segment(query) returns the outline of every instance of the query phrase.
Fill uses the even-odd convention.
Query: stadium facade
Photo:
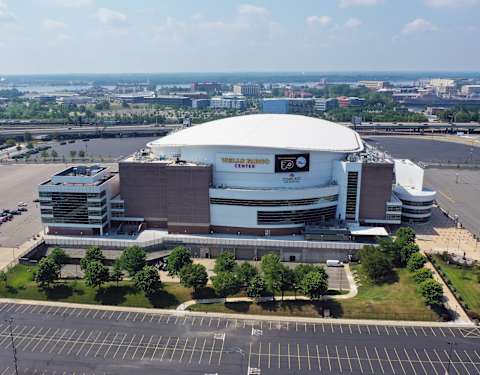
[[[118,174],[109,174],[94,181],[92,176],[80,176],[77,182],[72,181],[73,170],[62,180],[62,172],[39,186],[42,220],[50,234],[76,232],[100,234],[113,226],[131,227],[137,231],[143,228],[163,228],[170,233],[189,234],[221,233],[238,235],[273,236],[314,233],[316,229],[343,226],[378,226],[399,224],[403,221],[427,221],[430,216],[435,193],[423,188],[423,170],[409,161],[392,159],[364,144],[359,134],[349,128],[325,120],[295,115],[258,114],[218,120],[184,129],[149,143],[146,148],[119,162]],[[68,190],[72,194],[86,194],[94,187],[99,199],[105,197],[103,216],[90,218],[87,214],[95,209],[89,207],[88,195],[81,199],[81,207],[51,200],[56,191]],[[82,227],[76,226],[74,218],[82,211]],[[56,204],[65,208],[57,216]],[[96,168],[96,173],[106,174],[107,170]],[[68,202],[77,201],[76,197],[68,196]]]

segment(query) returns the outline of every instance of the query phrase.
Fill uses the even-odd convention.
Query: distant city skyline
[[[0,0],[0,75],[20,74],[117,73],[235,72],[295,71],[299,72],[362,71],[479,71],[480,51],[478,47],[480,0],[321,0],[304,0],[299,3],[270,0],[257,1],[169,0],[162,1],[148,0]]]

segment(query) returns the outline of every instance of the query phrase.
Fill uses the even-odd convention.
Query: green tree
[[[266,287],[264,279],[259,275],[257,274],[251,278],[248,284],[247,291],[247,296],[254,299],[257,302],[266,292]]]
[[[225,298],[230,295],[236,294],[240,289],[240,283],[236,276],[233,272],[224,272],[216,275],[212,278],[212,282],[214,290],[218,296]]]
[[[52,150],[51,152],[51,156],[54,160],[55,159],[58,157],[58,154],[56,150]]]
[[[64,250],[58,247],[55,247],[48,256],[60,267],[65,264],[66,264],[70,261],[70,257],[68,256]]]
[[[72,160],[74,159],[77,153],[77,151],[73,150],[70,151],[70,156]]]
[[[84,150],[80,150],[79,152],[78,150],[78,156],[82,159],[86,158],[85,157],[85,152]]]
[[[115,281],[117,286],[119,285],[119,282],[123,280],[123,269],[120,262],[119,263],[118,258],[114,263],[110,273],[110,279],[111,281]]]
[[[206,286],[208,281],[208,275],[205,266],[198,264],[188,264],[182,268],[179,273],[180,281],[182,285],[188,288],[193,288],[194,292],[197,292],[197,290]]]
[[[328,290],[328,278],[326,273],[322,273],[318,271],[312,271],[305,275],[301,282],[300,287],[303,293],[308,296],[312,299],[317,299],[324,295]]]
[[[102,285],[110,279],[110,276],[107,268],[99,261],[94,260],[89,262],[85,270],[85,284],[90,287],[96,288]]]
[[[0,271],[0,282],[1,282],[5,285],[3,286],[7,286],[8,276],[7,278],[7,273],[3,271]]]
[[[41,153],[41,157],[44,159],[48,158],[49,155],[47,150],[43,150]]]
[[[291,290],[295,288],[296,286],[296,276],[294,270],[282,265],[280,272],[278,287],[281,292],[281,297],[283,302],[285,290],[286,291]]]
[[[409,227],[401,227],[396,231],[395,236],[395,240],[401,242],[405,244],[411,243],[415,243],[416,234],[415,233],[414,229],[413,229]]]
[[[280,261],[280,258],[275,254],[266,254],[261,259],[261,268],[266,285],[269,290],[273,293],[280,288],[280,284],[281,272],[283,267]]]
[[[146,264],[146,254],[144,250],[137,246],[130,246],[125,249],[120,256],[119,261],[123,269],[127,271],[131,277],[135,275],[138,272],[143,269]]]
[[[190,251],[182,247],[175,247],[166,259],[167,263],[167,269],[170,276],[178,275],[181,269],[185,266],[192,263],[191,255]]]
[[[149,296],[157,292],[162,286],[159,274],[157,268],[153,266],[146,265],[143,269],[136,273],[133,279],[136,288],[143,291],[147,296]]]
[[[435,306],[436,305],[441,305],[443,300],[443,289],[441,284],[436,281],[432,279],[428,279],[419,284],[419,289],[427,305]]]
[[[413,278],[416,283],[419,284],[426,280],[431,279],[433,279],[433,275],[432,271],[426,268],[420,268],[420,269],[416,271],[413,275]]]
[[[216,274],[224,272],[234,272],[237,266],[233,253],[226,251],[224,251],[220,253],[220,254],[215,260],[214,271]]]
[[[60,267],[56,264],[54,260],[48,257],[44,257],[38,262],[38,266],[34,276],[34,279],[38,286],[43,287],[49,287],[54,282],[59,279],[60,273]]]
[[[105,256],[104,256],[102,251],[99,247],[95,246],[89,246],[86,251],[86,253],[84,257],[80,260],[80,266],[81,270],[85,271],[89,263],[93,261],[98,261],[103,264],[105,260]]]
[[[34,147],[33,143],[32,142],[28,142],[26,146],[27,149],[33,149]]]
[[[239,281],[242,285],[243,286],[248,286],[250,282],[258,273],[257,269],[251,264],[248,262],[243,262],[236,270],[236,274]]]
[[[412,255],[419,253],[420,249],[416,243],[407,243],[400,247],[400,261],[402,266],[403,266],[407,265]]]
[[[359,255],[362,267],[370,279],[376,282],[382,281],[392,272],[393,266],[389,256],[385,254],[380,250],[376,247],[371,245],[366,245],[360,250]]]
[[[407,269],[412,272],[414,272],[422,268],[426,262],[427,261],[425,256],[418,252],[411,255],[407,263]]]

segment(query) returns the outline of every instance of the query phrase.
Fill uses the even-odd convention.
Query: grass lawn
[[[302,301],[269,302],[260,304],[250,303],[236,303],[201,305],[195,305],[189,308],[193,311],[200,311],[276,315],[315,317],[322,316],[323,309],[330,309],[331,316],[339,318],[411,320],[434,321],[439,319],[439,315],[425,306],[407,269],[398,269],[387,282],[381,285],[373,285],[362,271],[361,266],[356,265],[351,268],[357,271],[360,281],[359,293],[355,298],[344,300],[331,300],[314,302]]]
[[[464,301],[473,312],[480,315],[480,283],[478,282],[477,275],[473,269],[469,268],[465,268],[456,265],[448,264],[442,260],[440,256],[436,255],[434,257],[437,262],[437,267],[439,266],[448,277],[448,278],[461,296]]]
[[[44,290],[37,287],[36,283],[32,280],[34,267],[23,265],[18,265],[8,272],[8,285],[0,284],[0,297],[9,298],[57,301],[75,303],[96,304],[140,307],[173,308],[186,301],[192,299],[192,290],[184,287],[177,283],[163,283],[163,289],[149,298],[135,288],[130,281],[122,281],[117,286],[115,282],[106,283],[103,287],[96,289],[85,286],[83,280],[69,280],[59,281],[49,289]],[[199,298],[206,298],[215,297],[212,289],[206,288],[199,293]]]

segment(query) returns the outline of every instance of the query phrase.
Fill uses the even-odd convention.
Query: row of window
[[[257,211],[257,225],[274,225],[295,224],[318,223],[334,219],[336,215],[336,205],[333,206],[319,209],[301,210],[281,211]]]
[[[269,207],[288,206],[292,206],[311,205],[320,203],[325,202],[334,202],[338,201],[338,195],[330,195],[330,196],[311,198],[298,199],[282,200],[251,200],[241,199],[219,198],[210,198],[210,204],[224,205],[245,206],[262,206]]]
[[[419,214],[429,214],[431,213],[431,209],[430,208],[426,209],[411,209],[403,207],[402,213]]]
[[[412,206],[430,206],[434,204],[433,200],[429,201],[421,202],[416,202],[405,200],[402,199],[402,200],[403,205]]]

